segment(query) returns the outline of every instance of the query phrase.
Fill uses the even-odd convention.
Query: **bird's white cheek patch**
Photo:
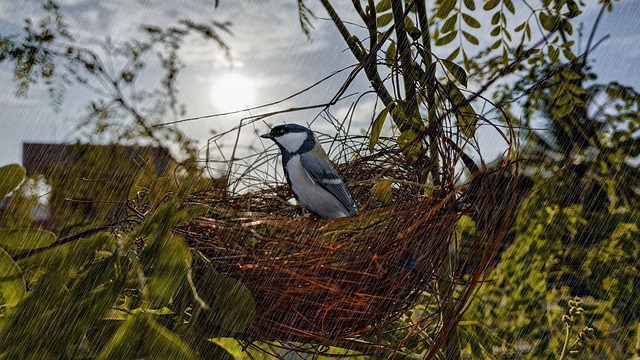
[[[294,153],[298,151],[301,147],[307,138],[307,133],[303,132],[294,132],[288,133],[283,135],[276,138],[276,141],[282,145],[288,152]]]

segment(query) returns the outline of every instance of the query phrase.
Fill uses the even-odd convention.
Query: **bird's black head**
[[[291,153],[296,153],[309,151],[315,144],[315,136],[311,130],[303,126],[296,124],[286,124],[273,127],[269,133],[261,135],[261,137],[273,140],[282,150]]]

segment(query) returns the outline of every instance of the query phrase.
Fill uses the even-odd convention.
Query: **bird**
[[[285,177],[299,205],[318,217],[328,220],[350,216],[357,213],[357,208],[344,183],[312,130],[297,124],[284,124],[273,127],[268,133],[259,136],[274,141],[281,151]]]

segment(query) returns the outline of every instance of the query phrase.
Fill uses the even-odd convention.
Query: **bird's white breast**
[[[292,190],[296,196],[300,206],[301,206],[324,218],[328,219],[348,216],[349,212],[339,200],[329,192],[313,181],[303,166],[300,160],[300,155],[294,155],[287,163],[287,170]]]

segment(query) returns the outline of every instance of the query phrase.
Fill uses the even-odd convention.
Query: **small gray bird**
[[[344,184],[327,155],[311,130],[303,126],[295,124],[286,124],[273,127],[269,133],[261,135],[262,138],[271,139],[277,144],[281,151],[283,159],[283,166],[286,179],[291,188],[296,199],[300,205],[312,213],[323,219],[334,219],[348,216],[357,213],[356,206]]]

